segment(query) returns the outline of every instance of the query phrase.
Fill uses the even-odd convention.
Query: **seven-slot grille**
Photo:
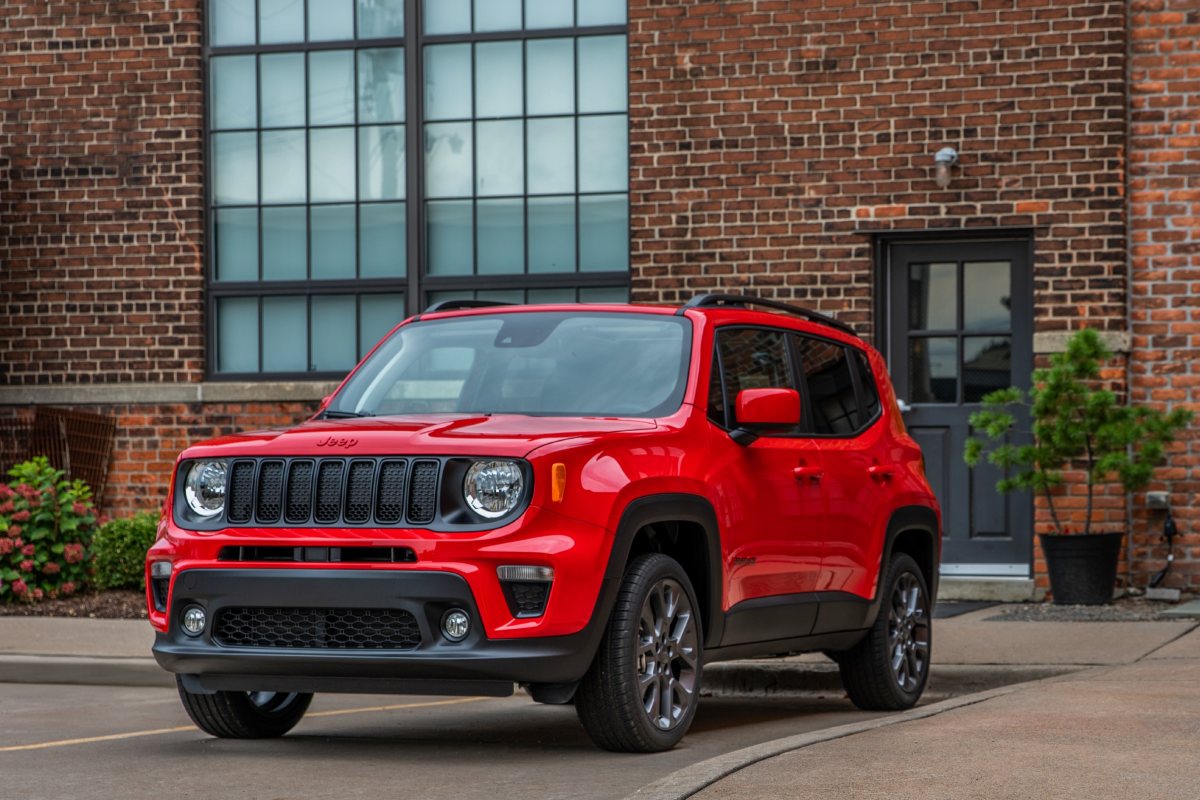
[[[227,520],[230,525],[368,525],[430,524],[436,517],[441,462],[434,459],[357,459],[266,458],[233,460],[228,484]]]

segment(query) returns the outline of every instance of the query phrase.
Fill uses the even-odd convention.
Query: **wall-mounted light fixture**
[[[937,152],[935,156],[935,179],[937,186],[943,189],[948,188],[951,178],[951,168],[957,164],[958,160],[958,155],[956,150],[952,147],[944,147]]]

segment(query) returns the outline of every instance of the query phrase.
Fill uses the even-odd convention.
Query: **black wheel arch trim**
[[[939,575],[940,551],[940,529],[937,513],[929,506],[910,505],[898,508],[893,512],[889,520],[877,575],[875,595],[867,609],[867,626],[873,621],[878,613],[882,601],[883,583],[887,567],[891,560],[895,542],[901,534],[916,531],[928,537],[931,550],[931,574],[925,576],[932,604],[936,600]]]

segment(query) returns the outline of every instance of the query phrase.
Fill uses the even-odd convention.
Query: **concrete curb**
[[[969,695],[954,698],[886,716],[775,740],[717,756],[685,767],[628,795],[627,800],[685,800],[725,777],[764,760],[813,745],[835,740],[897,724],[928,718],[1026,689],[1034,684],[1065,679],[1069,674],[1060,674],[1036,680],[1013,684]],[[1088,670],[1088,672],[1104,672],[1113,668],[1106,666]]]
[[[152,658],[71,656],[22,654],[0,655],[0,682],[19,683],[96,685],[150,687],[175,687],[174,675],[163,670]]]

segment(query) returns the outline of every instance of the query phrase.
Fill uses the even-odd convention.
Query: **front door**
[[[1015,384],[1027,388],[1032,364],[1032,286],[1028,240],[895,242],[887,245],[885,268],[888,291],[888,358],[898,396],[910,407],[903,416],[911,435],[923,449],[928,477],[943,511],[943,574],[1028,577],[1031,557],[1032,505],[1027,493],[1000,496],[995,489],[999,471],[987,463],[968,471],[962,458],[964,443],[970,433],[968,419],[988,392]]]

